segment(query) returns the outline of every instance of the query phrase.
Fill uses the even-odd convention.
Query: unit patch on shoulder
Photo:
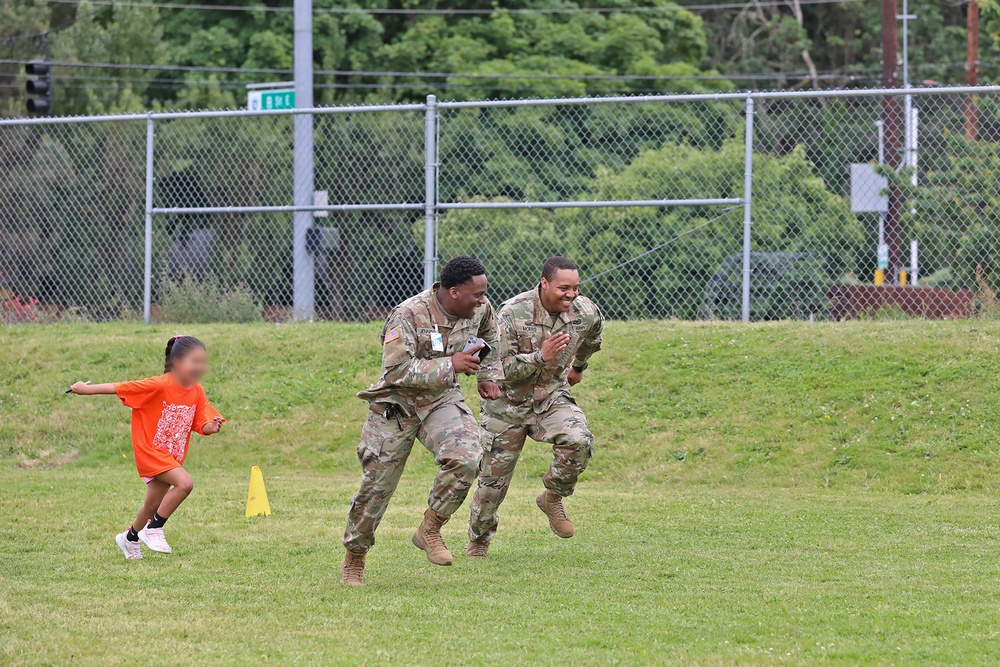
[[[387,332],[384,339],[384,345],[392,342],[399,338],[401,334],[399,327],[394,328]]]

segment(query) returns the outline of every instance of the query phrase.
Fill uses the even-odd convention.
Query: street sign
[[[887,245],[883,243],[878,246],[877,251],[877,268],[884,270],[888,269],[889,259],[889,249]]]
[[[248,97],[247,108],[252,111],[263,110],[278,110],[291,109],[295,108],[295,94],[294,89],[275,89],[273,90],[248,90]]]

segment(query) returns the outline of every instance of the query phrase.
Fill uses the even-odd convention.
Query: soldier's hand
[[[541,347],[541,356],[543,361],[548,362],[552,360],[567,347],[570,337],[568,334],[561,332],[554,335],[550,332],[546,332],[546,338]]]
[[[573,368],[570,368],[567,377],[567,381],[570,386],[574,386],[582,381],[583,373]]]
[[[500,398],[501,393],[499,385],[493,381],[482,381],[478,383],[478,391],[481,398],[488,400],[494,400]]]
[[[484,347],[480,344],[465,352],[458,352],[452,356],[453,367],[456,373],[463,373],[469,375],[476,373],[479,369],[481,363],[477,352]]]

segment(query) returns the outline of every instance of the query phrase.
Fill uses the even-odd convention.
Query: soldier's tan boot
[[[366,554],[353,552],[347,550],[344,559],[341,569],[341,584],[348,586],[362,586],[364,582],[364,571]]]
[[[440,532],[442,526],[448,521],[450,517],[441,515],[429,508],[425,511],[423,519],[412,539],[414,545],[426,552],[427,558],[430,562],[437,565],[448,566],[452,565],[454,559],[446,546]]]
[[[548,490],[546,490],[536,498],[536,503],[539,508],[548,518],[551,529],[559,538],[569,538],[573,536],[575,531],[573,524],[567,515],[563,506],[562,498]]]
[[[477,558],[486,558],[489,546],[489,542],[469,541],[465,547],[465,553],[468,557]]]

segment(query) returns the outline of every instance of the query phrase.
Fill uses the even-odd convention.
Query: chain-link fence
[[[1000,112],[1000,88],[896,91],[778,92],[590,99],[436,103],[311,109],[315,197],[310,206],[292,197],[296,187],[294,115],[301,112],[212,112],[0,121],[0,322],[141,318],[170,320],[288,318],[303,311],[334,320],[381,319],[394,304],[425,287],[442,262],[458,254],[475,254],[487,264],[494,303],[535,285],[541,263],[551,254],[567,255],[580,263],[585,290],[613,318],[749,319],[884,317],[981,317],[1000,312],[993,290],[1000,271]]]

